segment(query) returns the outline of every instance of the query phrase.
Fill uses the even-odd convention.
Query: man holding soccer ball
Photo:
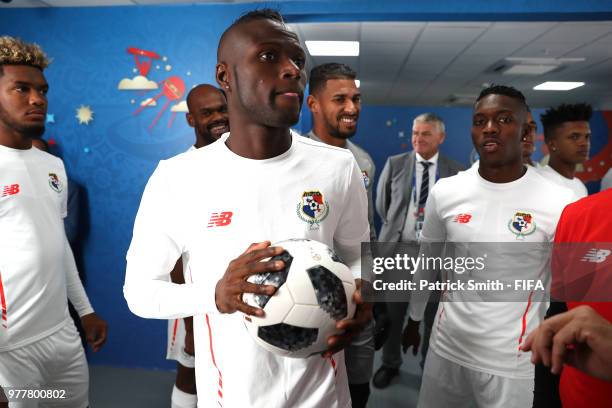
[[[196,355],[196,379],[200,406],[249,407],[330,407],[347,408],[351,405],[342,350],[371,318],[370,307],[362,303],[358,290],[353,297],[358,307],[354,318],[341,321],[337,327],[345,333],[328,338],[329,349],[321,356],[293,359],[274,354],[258,346],[247,334],[244,324],[245,315],[263,316],[263,310],[245,304],[242,299],[244,293],[272,295],[276,287],[247,282],[248,277],[257,273],[283,270],[283,261],[265,259],[281,254],[284,250],[269,243],[290,238],[306,238],[322,242],[338,252],[356,278],[360,278],[360,242],[369,240],[366,196],[361,174],[350,152],[293,135],[289,127],[298,121],[306,79],[304,67],[305,55],[296,35],[289,30],[278,13],[265,9],[247,13],[224,32],[218,48],[217,81],[227,95],[231,133],[211,145],[160,163],[147,185],[135,223],[133,239],[127,257],[128,263],[124,291],[130,309],[140,317],[168,319],[194,315],[194,340],[199,351]],[[184,285],[171,284],[166,278],[180,254],[186,254],[185,271],[190,280]],[[303,210],[304,198],[319,202],[318,211]],[[172,199],[179,191],[183,199],[179,201]]]

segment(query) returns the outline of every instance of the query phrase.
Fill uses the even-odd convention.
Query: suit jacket
[[[377,188],[376,201],[376,209],[382,220],[382,225],[379,237],[380,242],[396,242],[400,240],[405,223],[412,193],[412,179],[417,154],[413,151],[407,153],[391,156],[387,160],[380,176]],[[437,174],[442,178],[452,176],[465,169],[463,165],[439,153]]]

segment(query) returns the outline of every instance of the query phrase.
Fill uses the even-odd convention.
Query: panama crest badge
[[[322,193],[317,190],[312,191],[307,191],[303,192],[300,201],[297,205],[297,214],[300,219],[308,224],[311,230],[315,230],[319,229],[321,223],[327,216],[329,212],[329,204],[325,201]]]
[[[511,232],[516,235],[516,240],[524,240],[525,236],[532,234],[536,229],[536,224],[533,218],[533,215],[529,213],[521,211],[517,211],[508,223],[508,227]]]
[[[52,189],[58,193],[60,193],[63,189],[63,185],[61,181],[58,176],[54,173],[49,173],[49,185]]]

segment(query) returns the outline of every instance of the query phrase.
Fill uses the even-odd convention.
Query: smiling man
[[[587,104],[575,104],[571,105],[563,104],[557,107],[548,109],[541,117],[544,130],[545,141],[548,146],[550,157],[548,165],[540,169],[542,175],[557,183],[573,190],[579,198],[587,196],[588,192],[584,185],[575,175],[577,166],[587,160],[589,156],[591,132],[589,122],[592,115],[592,107]]]
[[[173,319],[168,321],[167,351],[166,358],[177,361],[177,375],[171,398],[171,408],[191,408],[197,405],[197,394],[195,378],[195,353],[193,335],[193,320],[191,316],[184,319]],[[229,131],[229,122],[227,110],[227,103],[225,95],[220,89],[208,84],[201,84],[194,87],[189,93],[186,99],[189,112],[185,115],[187,122],[195,130],[195,143],[187,151],[191,151],[208,145],[219,139],[221,135]],[[182,256],[177,262],[170,275],[172,283],[185,284],[185,276],[183,268],[183,261]]]
[[[225,95],[220,89],[208,84],[200,84],[192,89],[189,93],[186,99],[188,110],[186,117],[188,123],[195,131],[196,141],[193,147],[198,148],[206,146],[214,142],[220,138],[222,134],[229,132],[229,123],[227,109],[227,103]]]
[[[538,244],[552,242],[557,223],[564,206],[575,199],[572,192],[544,179],[535,169],[522,163],[521,138],[529,132],[525,97],[513,87],[495,86],[482,90],[473,108],[472,141],[480,157],[478,171],[463,172],[438,182],[428,199],[421,239],[421,251],[426,251],[430,243],[487,243],[520,242]],[[462,291],[444,292],[436,316],[419,396],[418,407],[470,406],[474,404],[480,407],[530,407],[532,402],[534,370],[528,354],[518,351],[526,336],[540,323],[546,307],[545,302],[531,302],[531,296],[518,297],[515,302],[478,302],[466,300]],[[513,253],[509,244],[491,256],[485,269],[486,278],[499,279],[512,264],[512,276],[520,276],[520,271],[528,271],[535,276],[547,273],[546,248],[539,245],[530,246],[530,255]],[[429,292],[413,292],[409,308],[409,320],[404,332],[403,344],[405,348],[416,347],[419,343],[418,326],[423,317]],[[420,268],[413,278],[419,281],[427,276]]]
[[[166,319],[194,316],[198,407],[327,407],[349,408],[350,401],[343,349],[372,318],[369,306],[361,302],[360,291],[353,296],[358,305],[354,318],[343,320],[336,326],[344,333],[328,339],[329,349],[323,354],[301,359],[283,357],[261,348],[249,335],[243,321],[246,315],[263,316],[263,310],[246,305],[242,300],[243,293],[273,294],[276,287],[249,283],[245,280],[253,274],[285,269],[283,261],[265,260],[284,251],[269,244],[289,238],[307,238],[322,242],[338,251],[356,278],[360,277],[360,243],[369,239],[366,194],[360,171],[350,152],[301,137],[291,132],[290,127],[298,121],[306,82],[305,54],[296,35],[287,27],[278,13],[267,8],[246,13],[225,31],[219,43],[216,80],[226,94],[231,132],[209,146],[161,162],[147,184],[135,223],[133,237],[128,254],[124,293],[130,309],[141,317]],[[323,197],[326,210],[307,220],[295,212],[305,193],[315,190]],[[186,285],[168,283],[167,277],[180,254],[187,254],[184,267],[190,276]],[[173,199],[178,191],[182,191],[180,200]]]
[[[346,64],[328,63],[313,68],[310,73],[309,80],[310,94],[306,100],[313,119],[313,128],[306,136],[312,139],[334,146],[347,149],[353,154],[361,171],[368,196],[368,218],[370,226],[370,240],[374,241],[376,237],[373,218],[372,187],[375,174],[375,166],[373,160],[366,151],[349,140],[357,131],[357,125],[361,108],[361,94],[355,83],[356,73]],[[370,392],[369,383],[372,373],[374,353],[374,339],[373,335],[374,323],[373,321],[361,333],[345,351],[348,377],[352,403],[352,408],[365,408]]]
[[[413,151],[389,157],[383,169],[377,186],[376,209],[382,220],[379,241],[384,242],[402,242],[412,244],[416,243],[422,227],[425,214],[425,206],[429,192],[440,179],[455,175],[465,167],[441,153],[439,149],[446,136],[445,125],[440,117],[432,113],[422,113],[413,120],[412,135]],[[391,299],[387,304],[387,312],[391,323],[388,338],[383,347],[382,366],[374,373],[373,385],[379,388],[385,388],[390,384],[393,378],[399,375],[399,369],[402,363],[401,344],[401,335],[408,303],[399,299]],[[423,366],[429,341],[429,335],[436,308],[432,301],[426,312],[426,330],[423,343],[421,365]]]

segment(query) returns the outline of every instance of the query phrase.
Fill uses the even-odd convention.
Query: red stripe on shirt
[[[338,375],[337,374],[337,369],[335,359],[334,361],[333,356],[330,356],[329,359],[331,365],[334,372],[334,376]]]
[[[209,338],[209,349],[211,357],[212,362],[215,368],[218,372],[219,379],[218,384],[219,389],[218,394],[221,399],[223,398],[222,387],[223,389],[222,376],[221,372],[216,363],[214,352],[212,336],[212,332],[208,314],[206,314],[206,322],[208,330]],[[221,402],[218,400],[219,405],[222,406]]]
[[[6,328],[8,319],[7,318],[7,311],[6,300],[4,292],[4,288],[1,275],[0,273],[0,300],[1,312],[2,326]]]
[[[522,317],[522,328],[518,343],[519,343],[519,351],[526,331],[526,327],[527,323],[526,322],[527,314],[531,305],[531,299],[533,292],[533,291],[529,294],[527,306],[524,313]]]
[[[173,332],[171,344],[171,347],[173,347],[175,343],[177,331],[178,327],[179,319],[175,319],[174,322],[173,328]]]

